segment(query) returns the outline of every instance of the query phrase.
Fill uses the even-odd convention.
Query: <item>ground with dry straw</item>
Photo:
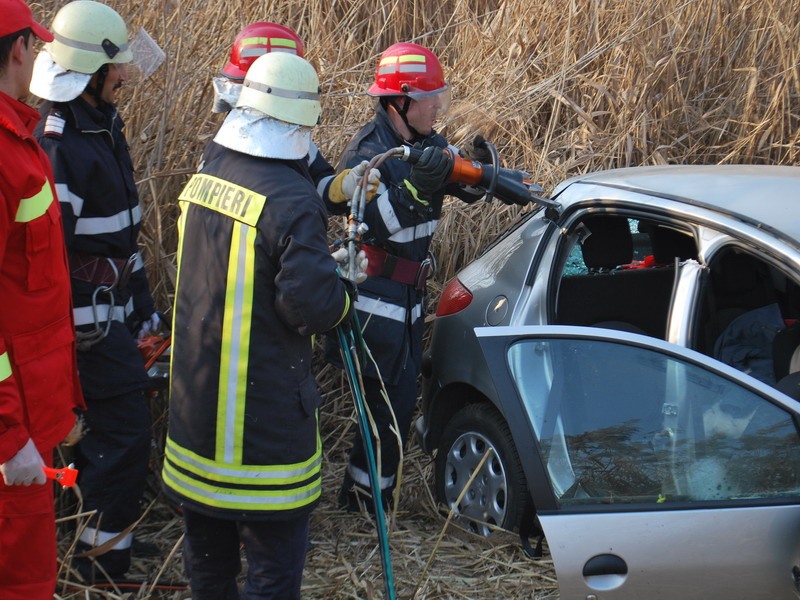
[[[142,248],[159,308],[169,313],[175,274],[175,199],[220,121],[211,111],[211,79],[223,64],[234,34],[253,20],[272,20],[292,26],[306,42],[307,57],[317,68],[322,82],[324,114],[313,138],[333,164],[350,137],[370,115],[371,107],[364,94],[380,51],[395,41],[413,40],[430,47],[442,58],[455,100],[441,130],[457,145],[479,131],[495,143],[506,166],[527,170],[547,191],[567,176],[609,167],[678,163],[739,163],[798,164],[800,143],[800,4],[781,0],[569,0],[560,3],[541,0],[346,0],[244,0],[234,3],[217,0],[109,0],[136,27],[143,26],[167,53],[167,60],[149,80],[128,88],[121,103],[134,158],[143,206]],[[456,530],[437,509],[431,489],[431,461],[410,444],[406,458],[402,500],[391,523],[395,575],[399,598],[557,598],[555,576],[547,553],[541,562],[524,558],[514,535],[499,533],[490,542]],[[373,528],[366,517],[336,511],[333,503],[353,422],[352,405],[338,373],[320,363],[320,383],[324,392],[325,498],[313,518],[312,537],[304,583],[304,598],[378,598],[384,595]],[[440,269],[430,286],[433,302],[448,279],[523,210],[497,204],[468,206],[450,203],[434,241]],[[134,573],[149,583],[127,593],[137,598],[185,598],[189,593],[164,585],[182,582],[179,516],[162,500],[154,477],[137,535],[160,546],[161,558],[135,560]],[[164,429],[165,400],[153,400],[156,439],[153,471],[157,471]],[[58,593],[63,598],[87,597],[65,567]],[[48,25],[61,3],[49,0],[32,6]],[[71,540],[64,522],[60,543],[61,558],[68,556]],[[81,521],[61,498],[59,516],[66,521]],[[119,597],[124,592],[91,590],[95,596]]]

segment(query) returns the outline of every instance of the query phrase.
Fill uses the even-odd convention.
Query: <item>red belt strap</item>
[[[401,283],[414,286],[419,289],[423,289],[431,270],[430,261],[417,262],[395,256],[380,248],[364,244],[363,249],[368,260],[367,275],[383,277]]]
[[[128,267],[130,259],[120,259],[96,256],[78,253],[70,255],[70,270],[73,278],[89,282],[96,286],[108,286],[116,283],[121,285],[126,283],[132,267]]]

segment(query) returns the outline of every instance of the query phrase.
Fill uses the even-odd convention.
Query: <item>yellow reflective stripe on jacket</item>
[[[257,223],[266,202],[266,196],[260,195],[246,188],[228,182],[219,178],[199,173],[193,175],[180,194],[179,200],[193,203],[221,213],[229,217],[254,227]]]
[[[165,483],[181,495],[204,505],[229,510],[248,510],[279,511],[295,509],[311,504],[321,496],[322,486],[321,475],[305,486],[285,490],[241,490],[224,488],[208,484],[191,479],[171,466],[169,462],[165,462],[164,469],[162,475]]]
[[[50,205],[54,199],[51,187],[47,179],[45,179],[42,189],[38,193],[31,197],[22,199],[20,203],[15,217],[15,221],[20,223],[29,222],[45,214]]]
[[[223,322],[216,435],[216,456],[226,463],[240,464],[242,460],[242,442],[244,434],[244,415],[248,382],[247,374],[252,316],[253,289],[255,262],[255,241],[258,230],[243,224],[234,224],[231,241],[226,289],[225,310]]]
[[[5,380],[12,376],[12,372],[10,362],[8,356],[9,355],[5,352],[0,355],[0,382]]]
[[[229,484],[237,484],[251,486],[286,486],[304,482],[320,473],[322,458],[322,443],[317,432],[316,451],[310,458],[300,463],[268,466],[256,465],[229,464],[203,457],[179,445],[168,435],[165,448],[166,461],[173,463],[187,472],[206,480]]]

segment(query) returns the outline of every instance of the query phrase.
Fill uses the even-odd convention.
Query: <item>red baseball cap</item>
[[[0,38],[24,29],[30,28],[35,36],[45,42],[51,42],[55,39],[50,32],[33,18],[32,12],[24,0],[0,0]]]

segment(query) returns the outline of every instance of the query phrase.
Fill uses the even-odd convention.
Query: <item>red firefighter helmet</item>
[[[448,89],[440,62],[434,53],[418,44],[407,42],[400,42],[392,45],[382,53],[375,72],[375,81],[366,92],[371,96],[408,96],[412,98],[443,92]]]
[[[237,35],[232,46],[229,61],[222,70],[222,74],[231,79],[242,81],[251,65],[259,56],[271,52],[286,52],[294,54],[302,58],[304,54],[303,42],[295,32],[287,27],[269,22],[255,22],[244,27]]]

